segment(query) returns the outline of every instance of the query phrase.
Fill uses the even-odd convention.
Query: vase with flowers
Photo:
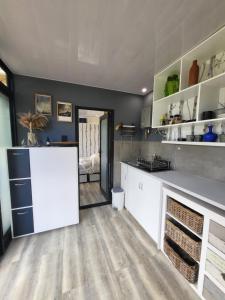
[[[29,130],[27,134],[27,145],[29,146],[33,146],[38,145],[38,143],[36,135],[34,131],[35,130],[41,130],[47,127],[48,119],[45,115],[38,113],[34,114],[30,112],[27,113],[23,113],[19,114],[19,118],[18,120],[20,125],[21,125]]]

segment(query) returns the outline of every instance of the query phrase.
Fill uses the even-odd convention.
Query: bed
[[[93,182],[99,181],[100,179],[100,158],[99,153],[95,153],[88,157],[80,157],[79,160],[79,173],[80,183]]]

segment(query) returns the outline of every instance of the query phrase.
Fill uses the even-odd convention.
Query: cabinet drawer
[[[213,221],[210,221],[209,236],[209,242],[216,248],[222,252],[225,253],[225,227],[222,226]]]
[[[20,209],[12,211],[13,227],[14,236],[18,236],[27,234],[32,233],[34,232],[33,217],[33,209],[31,208],[28,208],[24,209]]]
[[[8,161],[9,177],[11,179],[22,178],[26,178],[30,177],[30,167],[29,150],[27,149],[9,149],[7,152],[8,157]]]
[[[12,208],[17,208],[21,207],[32,206],[32,202],[31,185],[31,180],[29,179],[25,180],[22,180],[10,181],[10,186],[11,200],[11,204]]]
[[[212,300],[212,299],[216,300],[220,300],[225,299],[225,294],[212,282],[209,278],[205,276],[204,280],[203,295],[206,300]]]
[[[212,251],[208,249],[207,254],[206,267],[206,271],[215,279],[222,285],[225,287],[225,262],[222,258]]]

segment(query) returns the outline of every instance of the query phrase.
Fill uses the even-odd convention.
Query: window
[[[6,152],[6,148],[12,146],[11,131],[10,113],[9,100],[7,97],[0,93],[0,201],[1,213],[0,217],[2,221],[2,226],[3,234],[5,234],[10,227],[10,196],[8,180],[8,170]]]
[[[6,86],[8,86],[8,80],[6,72],[0,67],[0,82],[4,84]]]

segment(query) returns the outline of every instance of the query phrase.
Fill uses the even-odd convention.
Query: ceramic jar
[[[199,67],[197,63],[197,60],[194,60],[189,72],[189,79],[188,84],[189,86],[194,85],[198,83],[199,71]]]

